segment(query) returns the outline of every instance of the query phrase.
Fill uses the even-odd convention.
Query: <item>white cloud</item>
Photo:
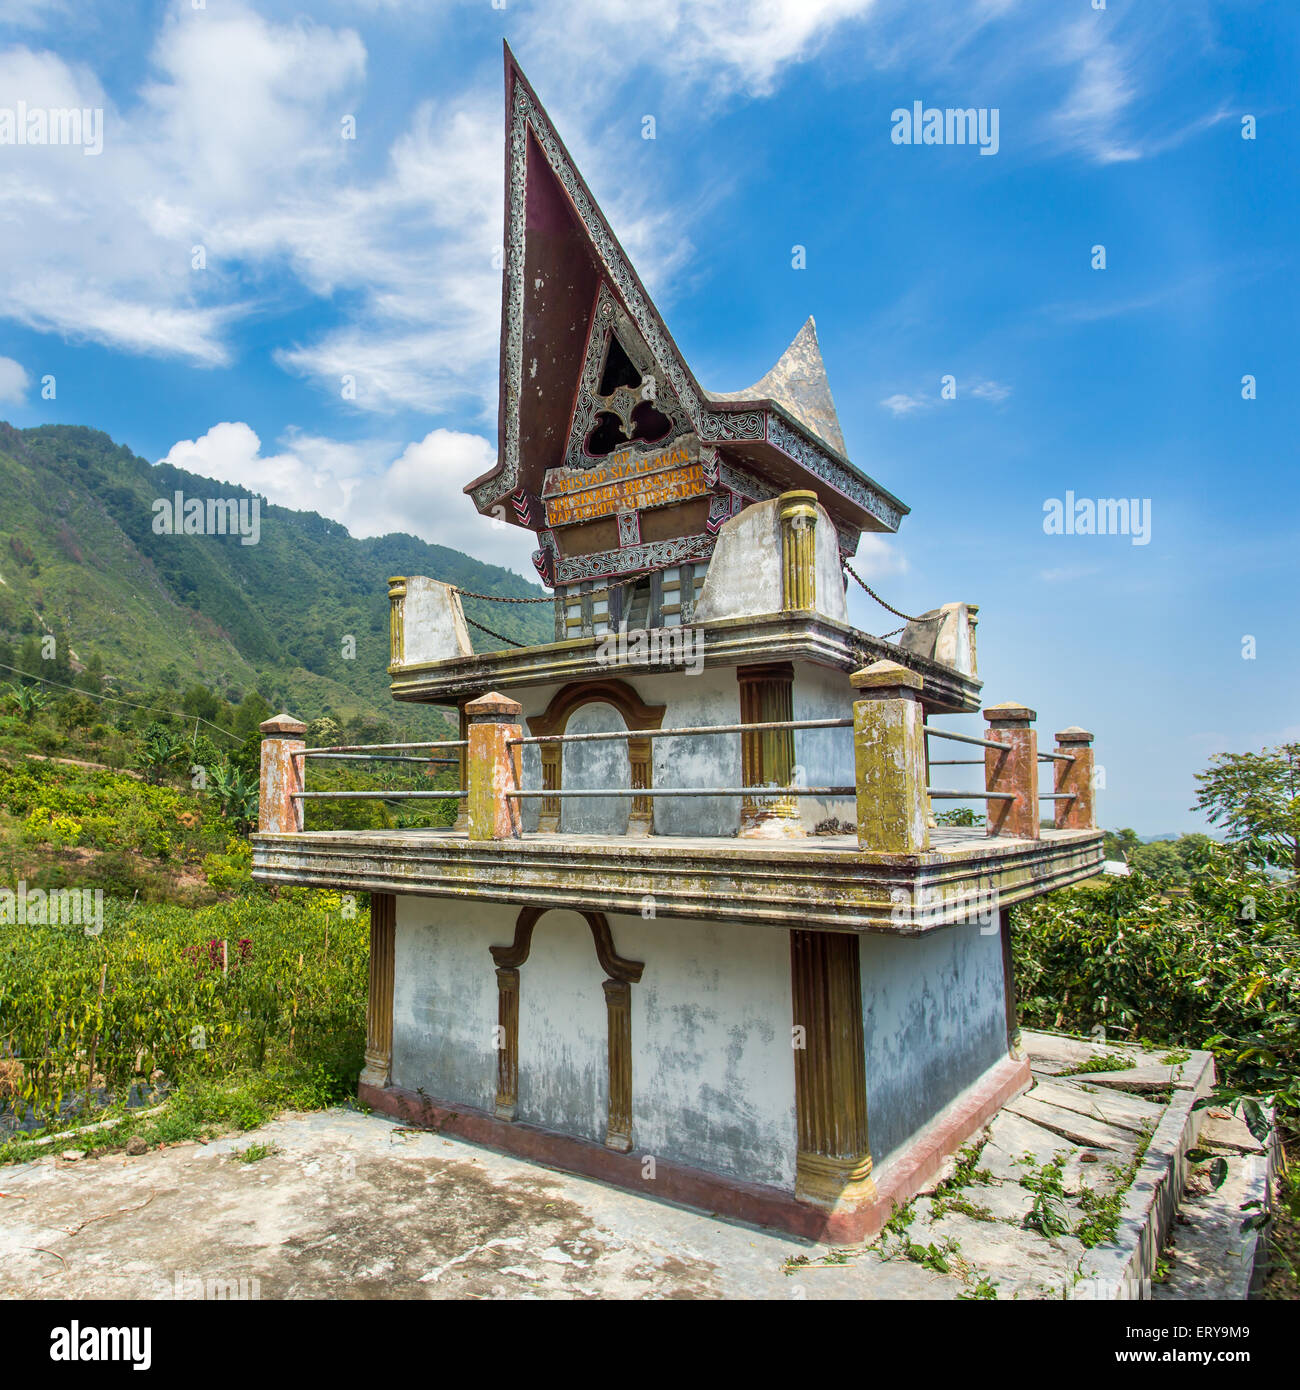
[[[440,72],[436,98],[418,107],[390,146],[340,140],[340,115],[390,120],[355,23],[422,24],[422,34],[463,21],[471,6],[451,0],[334,0],[317,8],[331,23],[295,18],[288,0],[230,0],[195,11],[189,0],[171,0],[156,33],[147,82],[111,101],[92,68],[22,46],[0,51],[0,90],[35,105],[104,108],[104,150],[94,159],[75,149],[7,149],[0,174],[0,313],[27,326],[136,353],[177,356],[202,367],[230,362],[232,330],[283,292],[285,276],[337,310],[333,327],[278,346],[274,361],[336,397],[344,375],[356,378],[358,407],[375,414],[413,409],[435,415],[468,404],[487,421],[495,410],[500,273],[493,260],[501,234],[501,114],[496,83],[460,90]],[[1051,121],[1040,122],[1044,147],[1078,149],[1101,161],[1132,156],[1138,146],[1124,136],[1170,25],[1090,13],[1065,25],[1008,0],[966,0],[943,25],[920,24],[903,0],[661,0],[649,21],[643,0],[576,0],[524,9],[515,18],[517,49],[643,277],[662,300],[693,258],[690,222],[662,185],[628,174],[627,52],[654,70],[664,109],[686,137],[700,132],[709,100],[770,94],[790,66],[811,60],[857,25],[864,66],[962,82],[973,71],[1011,96],[1046,74]],[[28,0],[8,0],[10,23],[38,23],[48,11]],[[883,404],[898,416],[933,403],[899,392]],[[1184,122],[1171,136],[1143,135],[1145,154],[1200,126]],[[574,54],[602,80],[575,81]],[[195,245],[205,247],[208,270],[190,268]],[[700,197],[688,215],[703,223]]]
[[[903,417],[919,411],[931,409],[940,402],[940,396],[921,393],[896,392],[880,401],[880,405],[896,417]],[[968,394],[975,398],[999,405],[1011,395],[1011,388],[1000,382],[976,378],[973,385],[968,384],[960,377],[958,397]]]
[[[0,304],[8,316],[35,328],[138,352],[181,356],[203,366],[228,360],[225,331],[230,321],[251,308],[238,276],[221,267],[222,229],[274,201],[308,191],[328,201],[331,164],[338,162],[337,106],[364,75],[364,50],[355,34],[304,24],[273,26],[238,4],[199,12],[177,0],[163,25],[152,57],[158,74],[123,110],[110,101],[94,72],[49,53],[16,47],[0,52],[0,91],[33,107],[71,107],[103,110],[103,150],[93,158],[77,147],[8,147],[0,176]],[[205,245],[212,270],[191,270],[192,246]]]
[[[7,357],[0,357],[0,404],[10,404],[19,405],[23,404],[30,380],[27,372],[20,363]]]
[[[0,19],[0,27],[9,26],[16,28],[43,28],[55,17],[66,17],[68,9],[68,0],[5,0],[5,7]]]
[[[1130,68],[1131,59],[1094,15],[1088,15],[1066,28],[1059,35],[1060,62],[1076,67],[1074,81],[1052,119],[1061,142],[1081,149],[1098,163],[1127,162],[1141,157],[1139,149],[1115,133],[1119,120],[1138,93]]]
[[[904,393],[896,393],[880,401],[880,405],[897,417],[906,415],[918,410],[927,408],[934,403],[921,396]]]
[[[651,16],[642,0],[570,0],[567,4],[538,7],[530,16],[519,52],[527,55],[530,74],[536,69],[558,83],[568,76],[569,100],[582,101],[584,92],[571,90],[574,55],[583,54],[585,67],[595,72],[616,70],[634,50],[639,61],[659,68],[676,84],[702,88],[706,96],[737,89],[756,95],[768,95],[784,67],[813,58],[839,26],[868,17],[876,8],[878,0],[657,0]]]
[[[263,453],[259,435],[245,422],[221,422],[198,439],[175,443],[163,462],[203,476],[256,491],[275,504],[296,509],[308,507],[347,526],[359,538],[401,532],[469,554],[482,561],[510,568],[530,579],[537,578],[530,557],[537,544],[533,533],[479,516],[461,489],[495,462],[495,449],[486,439],[472,433],[438,429],[404,448],[379,441],[354,443],[293,431],[283,436],[278,452]]]

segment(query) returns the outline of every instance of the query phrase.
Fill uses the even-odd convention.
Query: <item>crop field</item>
[[[8,924],[0,936],[0,1086],[11,1121],[46,1121],[68,1112],[69,1102],[91,1111],[137,1087],[174,1088],[192,1080],[211,1082],[284,1067],[312,1072],[322,1091],[336,1098],[352,1090],[363,1052],[369,910],[335,894],[292,891],[278,896],[250,895],[197,911],[162,905],[105,904],[102,931],[80,925]]]

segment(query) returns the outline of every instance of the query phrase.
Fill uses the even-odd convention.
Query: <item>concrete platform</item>
[[[1024,1041],[1040,1085],[1000,1114],[967,1153],[961,1174],[908,1205],[882,1237],[865,1247],[836,1250],[700,1214],[351,1109],[284,1116],[254,1133],[132,1156],[118,1153],[68,1163],[52,1149],[36,1161],[0,1170],[0,1298],[166,1298],[223,1290],[266,1298],[939,1299],[1149,1296],[1150,1284],[1116,1277],[1116,1271],[1141,1269],[1158,1242],[1165,1199],[1181,1195],[1180,1158],[1194,1138],[1191,1103],[1207,1083],[1206,1053],[1172,1064],[1135,1049],[1026,1032]],[[1159,1298],[1244,1298],[1254,1249],[1207,1217],[1200,1228],[1176,1225],[1172,1279]],[[1209,1212],[1258,1187],[1268,1159],[1241,1129],[1211,1115],[1202,1141],[1231,1157],[1227,1196],[1209,1201],[1195,1175],[1183,1210]],[[1139,1067],[1164,1068],[1170,1099],[1160,1102],[1097,1083],[1097,1074],[1059,1072],[1064,1051],[1074,1067],[1099,1054],[1125,1055]],[[1049,1236],[1024,1224],[1035,1194],[1024,1182],[1060,1155],[1065,1231]],[[1118,1202],[1117,1239],[1088,1250],[1076,1235],[1087,1210],[1084,1189]],[[273,1151],[250,1164],[235,1159],[253,1143]]]

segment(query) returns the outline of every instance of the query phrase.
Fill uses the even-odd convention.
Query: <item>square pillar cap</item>
[[[481,723],[491,722],[514,723],[522,712],[522,704],[499,693],[490,692],[468,702],[464,706],[466,715],[472,722]]]
[[[923,687],[923,677],[918,673],[896,662],[889,660],[881,660],[851,674],[850,681],[855,689],[874,692],[882,695],[890,690],[920,691]]]
[[[259,724],[259,730],[263,737],[304,735],[307,731],[307,725],[287,712],[281,713]]]
[[[1058,743],[1065,744],[1091,744],[1094,739],[1094,734],[1078,726],[1071,726],[1061,731],[1057,732],[1055,736]]]
[[[984,708],[983,713],[986,720],[992,723],[1032,723],[1037,717],[1036,711],[1018,702],[1009,701]]]

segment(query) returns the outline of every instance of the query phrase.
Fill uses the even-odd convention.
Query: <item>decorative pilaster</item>
[[[629,739],[627,744],[632,788],[650,788],[652,784],[652,739],[642,737]],[[634,797],[626,834],[632,837],[645,837],[653,834],[653,800],[649,796]]]
[[[390,577],[388,581],[390,605],[390,672],[405,663],[405,602],[407,591],[407,577]]]
[[[631,989],[628,979],[609,978],[602,982],[607,1004],[608,1104],[606,1147],[619,1152],[628,1152],[632,1147],[632,1072]]]
[[[815,539],[817,520],[816,493],[809,491],[792,491],[781,495],[779,503],[782,549],[782,611],[813,610],[816,605]]]
[[[793,667],[789,662],[738,667],[741,723],[766,723],[793,719]],[[782,790],[791,784],[795,765],[793,729],[787,729],[741,734],[742,786],[767,786]],[[791,838],[803,835],[797,798],[783,795],[777,789],[771,797],[743,797],[739,835],[746,838]]]
[[[555,791],[560,789],[563,752],[563,745],[558,743],[539,744],[543,790]],[[562,804],[559,798],[544,797],[541,801],[538,830],[543,833],[553,833],[559,830]]]
[[[509,746],[509,741],[521,737],[521,728],[517,721],[523,707],[519,703],[496,693],[490,693],[467,703],[469,756],[468,779],[468,835],[471,840],[496,840],[518,838],[521,832],[520,799],[506,795],[520,785],[520,748]]]
[[[498,1118],[514,1120],[517,1112],[520,979],[519,969],[510,967],[498,967],[496,971],[498,990],[498,1078],[495,1102],[495,1112]]]
[[[793,1023],[802,1030],[803,1047],[794,1047],[798,1137],[796,1198],[821,1206],[837,1206],[875,1199],[875,1188],[870,1176],[872,1164],[868,1143],[864,1045],[858,937],[847,933],[791,930]]]
[[[1021,1041],[1017,1003],[1017,993],[1015,984],[1011,930],[1011,909],[1002,906],[998,911],[1004,982],[1004,994],[1008,1055],[1019,1055]]]
[[[990,799],[987,803],[987,833],[1034,840],[1040,839],[1038,785],[1037,737],[1033,725],[1037,712],[1016,702],[1005,702],[985,709],[987,724],[986,739],[1008,745],[1005,753],[985,749],[986,791],[1012,794],[1010,798]]]
[[[854,704],[854,737],[857,798],[857,828],[859,847],[875,851],[905,854],[919,853],[929,848],[929,806],[924,711],[919,699],[924,678],[894,661],[881,660],[851,675],[851,683],[862,695]]]
[[[304,803],[293,794],[303,791],[305,736],[308,726],[286,712],[258,725],[261,733],[258,828],[263,833],[295,833],[302,832]]]
[[[395,962],[395,896],[391,894],[371,894],[371,908],[369,979],[365,1065],[360,1078],[362,1083],[384,1088],[391,1083]]]
[[[1056,734],[1056,753],[1072,755],[1072,761],[1054,760],[1054,791],[1070,795],[1070,800],[1056,800],[1054,822],[1056,829],[1091,830],[1096,828],[1095,803],[1093,735],[1082,728],[1072,726]]]

